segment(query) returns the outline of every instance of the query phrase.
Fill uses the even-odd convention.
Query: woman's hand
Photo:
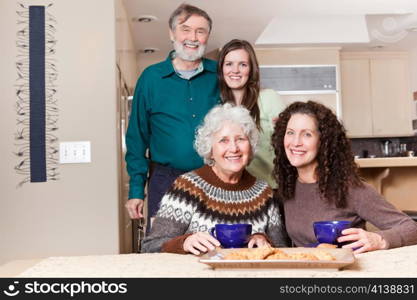
[[[187,237],[184,242],[183,247],[184,251],[189,252],[193,254],[198,255],[202,252],[206,253],[205,252],[214,250],[216,246],[220,246],[220,242],[207,232],[197,232]]]
[[[367,231],[360,228],[350,228],[342,231],[343,236],[339,237],[337,241],[340,243],[345,242],[353,242],[342,247],[343,248],[351,248],[354,250],[353,254],[357,254],[370,251],[378,250],[386,248],[386,241],[382,237],[382,236],[376,233]]]
[[[260,234],[254,234],[250,239],[248,243],[248,248],[252,248],[256,245],[258,248],[261,247],[266,246],[270,246],[270,245],[264,235]]]

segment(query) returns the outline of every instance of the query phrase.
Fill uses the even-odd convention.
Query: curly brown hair
[[[318,129],[320,141],[316,159],[318,163],[316,170],[319,190],[321,197],[330,203],[334,203],[339,208],[346,207],[346,200],[349,186],[362,186],[363,183],[359,176],[357,165],[355,164],[350,142],[346,135],[346,131],[344,127],[338,120],[335,114],[328,108],[323,105],[313,101],[306,102],[296,102],[288,106],[284,111],[280,113],[279,118],[275,125],[274,132],[272,136],[272,144],[275,154],[273,175],[278,185],[276,192],[276,196],[284,201],[294,197],[295,186],[298,175],[296,167],[291,165],[286,155],[284,147],[284,138],[288,123],[292,115],[297,114],[305,114],[315,118]]]
[[[250,70],[249,78],[245,86],[245,92],[241,104],[249,110],[259,130],[261,130],[260,121],[260,111],[258,103],[258,99],[260,91],[260,81],[259,66],[254,49],[247,40],[233,39],[223,46],[220,52],[217,65],[219,85],[221,97],[224,102],[228,102],[235,103],[235,99],[232,91],[225,82],[223,71],[223,65],[227,54],[233,51],[241,49],[245,50],[248,54],[249,58]]]

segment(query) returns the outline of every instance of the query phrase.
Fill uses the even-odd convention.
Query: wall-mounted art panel
[[[20,186],[28,182],[44,182],[58,179],[58,148],[57,144],[58,138],[57,134],[58,110],[56,95],[57,66],[55,56],[55,49],[56,43],[55,34],[57,21],[50,11],[52,4],[47,6],[33,5],[25,5],[19,3],[17,12],[18,18],[18,27],[16,44],[18,51],[16,66],[17,70],[16,91],[16,107],[17,119],[15,139],[16,143],[16,155],[18,159],[15,169],[17,173],[24,176],[17,186]]]

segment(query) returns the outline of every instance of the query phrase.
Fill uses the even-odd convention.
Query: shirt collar
[[[166,77],[172,74],[172,73],[176,73],[172,63],[172,60],[175,55],[175,50],[172,50],[168,55],[165,61],[164,60],[163,68],[161,73],[162,77]],[[202,60],[202,64],[200,64],[198,68],[199,70],[198,74],[199,73],[203,71],[208,71],[213,73],[217,72],[216,68],[216,64],[210,64],[207,59],[203,58]]]

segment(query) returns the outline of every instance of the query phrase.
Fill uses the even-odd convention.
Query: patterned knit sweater
[[[256,179],[245,170],[238,184],[229,184],[220,180],[209,166],[203,166],[202,168],[189,172],[178,177],[162,199],[160,208],[153,223],[150,234],[143,239],[141,252],[168,252],[185,254],[183,243],[188,236],[197,232],[207,232],[218,223],[252,223],[252,234],[257,233],[266,234],[273,246],[280,247],[286,246],[286,235],[282,227],[281,218],[278,206],[272,196],[272,191],[265,181]]]

